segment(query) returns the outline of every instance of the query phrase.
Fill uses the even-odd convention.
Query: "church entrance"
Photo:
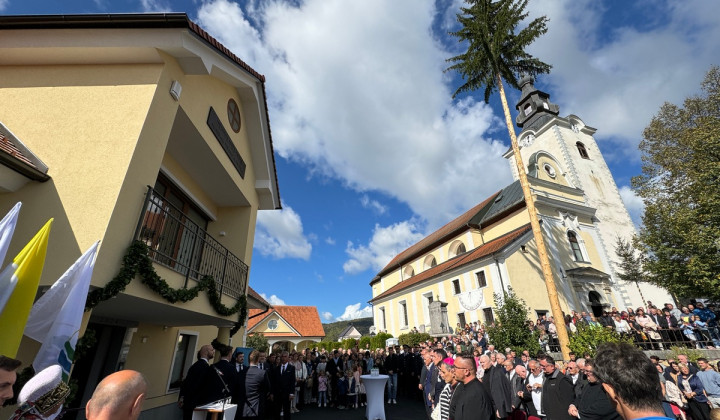
[[[592,290],[589,294],[589,299],[592,312],[595,317],[600,317],[603,313],[603,306],[601,300],[600,294]]]

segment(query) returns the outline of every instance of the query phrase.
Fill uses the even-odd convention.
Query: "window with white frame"
[[[386,323],[386,319],[385,308],[383,307],[381,308],[380,309],[380,324],[383,331],[387,329]]]
[[[452,242],[449,249],[449,257],[451,258],[465,253],[466,249],[465,245],[462,241],[458,240]]]
[[[175,348],[168,386],[168,391],[179,389],[186,373],[195,360],[195,350],[197,342],[197,333],[183,333],[179,333],[175,344]]]
[[[407,328],[409,324],[408,317],[407,302],[402,300],[399,304],[401,328]]]
[[[580,262],[586,261],[583,251],[583,246],[576,233],[572,231],[568,231],[567,235],[569,243],[574,260]]]
[[[424,269],[426,270],[436,266],[437,264],[435,257],[433,255],[429,255],[425,258],[424,263]]]

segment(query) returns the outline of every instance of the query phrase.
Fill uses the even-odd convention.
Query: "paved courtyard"
[[[335,408],[318,408],[316,404],[306,407],[299,413],[291,415],[293,419],[304,420],[361,420],[365,418],[365,407],[359,407],[356,409],[352,409],[339,410]],[[385,404],[385,414],[386,420],[424,420],[426,416],[422,403],[418,400],[398,399],[398,404]]]

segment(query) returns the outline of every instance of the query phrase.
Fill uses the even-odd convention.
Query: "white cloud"
[[[561,107],[561,115],[576,114],[591,126],[598,128],[597,136],[601,140],[609,139],[622,147],[608,148],[606,159],[614,160],[637,159],[639,154],[637,147],[642,132],[664,101],[679,103],[687,96],[697,90],[705,73],[720,54],[720,16],[714,11],[712,2],[700,0],[681,2],[653,2],[651,8],[649,2],[621,3],[597,2],[593,0],[540,0],[529,4],[530,16],[547,15],[550,19],[548,32],[529,49],[539,58],[553,65],[550,76],[541,76],[543,82],[552,84],[548,90]],[[613,19],[607,7],[622,7],[623,19]],[[624,22],[642,25],[641,29],[629,27]],[[613,23],[612,27],[599,25],[604,21]]]
[[[274,294],[269,297],[264,293],[260,293],[260,296],[273,306],[285,306],[286,304],[284,300],[275,295]]]
[[[0,0],[0,11],[3,11],[6,7],[7,9],[8,3],[9,5],[9,0]]]
[[[347,186],[358,191],[377,191],[408,204],[413,211],[437,227],[511,181],[509,166],[501,155],[508,147],[486,133],[502,121],[493,116],[492,108],[471,99],[453,102],[445,70],[450,55],[434,37],[430,28],[436,17],[435,2],[366,0],[331,1],[309,0],[293,4],[285,2],[257,2],[244,9],[226,0],[203,3],[198,13],[200,24],[240,57],[266,76],[268,96],[275,149],[281,156],[304,164],[310,172],[339,179]]]
[[[355,304],[346,306],[345,310],[343,314],[337,318],[337,321],[342,321],[371,317],[372,315],[372,308],[367,305],[361,309],[361,303],[357,303]]]
[[[141,0],[141,5],[144,12],[168,12],[172,11],[172,7],[170,6],[169,2],[161,0]]]
[[[368,195],[364,193],[360,198],[361,205],[365,208],[371,210],[379,215],[383,215],[388,211],[388,207],[383,205],[376,200],[370,199]]]
[[[333,316],[331,312],[323,312],[321,315],[324,320],[327,321],[331,321],[333,318]]]
[[[332,238],[332,237],[328,237],[325,239],[325,243],[329,245],[335,245],[336,243],[335,239]]]
[[[635,193],[629,186],[622,186],[619,190],[622,199],[636,227],[642,226],[642,217],[644,210],[645,206],[643,200],[638,196]]]
[[[421,239],[424,235],[420,233],[417,225],[412,221],[405,221],[385,227],[375,226],[372,237],[367,245],[356,245],[349,241],[345,250],[349,258],[343,265],[344,272],[350,274],[356,274],[369,269],[379,270],[385,266],[389,261],[399,253],[414,243]]]
[[[290,206],[285,206],[282,210],[258,211],[257,223],[254,246],[262,255],[271,256],[278,259],[285,258],[297,258],[307,260],[311,257],[312,246],[308,238],[304,236],[302,222],[300,217]]]

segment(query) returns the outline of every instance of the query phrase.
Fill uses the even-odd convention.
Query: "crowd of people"
[[[564,316],[563,321],[569,334],[575,334],[582,325],[599,326],[613,330],[624,337],[631,337],[636,345],[645,350],[661,350],[676,346],[691,348],[706,349],[720,348],[720,330],[717,323],[720,318],[720,309],[711,303],[706,306],[700,301],[677,309],[670,303],[665,303],[661,309],[648,301],[647,308],[639,307],[635,309],[631,308],[621,311],[614,307],[609,310],[603,310],[601,315],[597,317],[585,311],[572,311]],[[558,352],[560,348],[557,333],[557,325],[552,316],[540,315],[535,322],[527,320],[527,329],[536,333],[542,349],[547,352]],[[485,347],[487,343],[486,327],[475,322],[462,326],[458,323],[453,332],[454,337],[466,346]]]
[[[474,323],[456,327],[453,334],[414,345],[326,350],[317,348],[267,353],[256,349],[247,354],[228,345],[203,345],[181,385],[178,403],[185,420],[192,418],[195,407],[217,401],[226,401],[237,405],[236,419],[290,419],[291,415],[312,405],[320,408],[357,409],[368,404],[361,376],[375,371],[388,376],[385,398],[387,404],[397,404],[398,398],[421,403],[429,420],[492,419],[525,420],[627,419],[620,408],[625,403],[631,412],[634,402],[624,399],[621,386],[644,387],[657,383],[657,392],[652,406],[661,408],[666,417],[681,420],[720,420],[720,374],[708,360],[702,358],[693,363],[684,355],[662,362],[656,356],[646,357],[641,349],[659,349],[675,344],[706,348],[718,347],[715,307],[698,304],[676,309],[669,303],[661,310],[653,306],[620,312],[613,309],[596,318],[584,312],[567,315],[564,320],[571,333],[582,323],[610,328],[635,338],[636,346],[622,344],[622,358],[612,362],[599,351],[596,358],[571,356],[569,361],[555,361],[549,353],[559,350],[553,318],[541,316],[536,322],[528,322],[528,327],[539,332],[542,351],[535,355],[526,350],[518,354],[510,349],[498,350],[490,342],[484,326]],[[141,374],[132,371],[121,371],[109,376],[99,384],[85,410],[89,419],[115,418],[134,419],[140,414],[147,384]],[[59,366],[52,366],[29,381],[18,396],[18,407],[13,419],[50,418],[60,411],[67,393]],[[13,396],[12,387],[20,361],[0,356],[0,403]],[[653,372],[652,378],[635,367],[619,368],[625,358]],[[615,383],[602,377],[619,373],[625,375]],[[681,326],[692,322],[694,339]],[[621,357],[617,347],[608,346],[614,357]]]

